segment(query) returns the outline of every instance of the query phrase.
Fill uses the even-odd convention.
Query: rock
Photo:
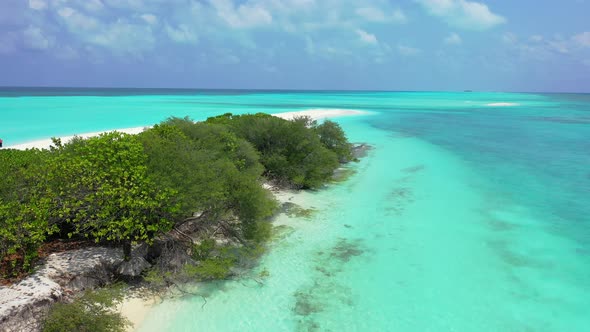
[[[53,281],[45,277],[39,276],[31,276],[12,286],[0,288],[0,331],[7,332],[19,332],[38,331],[41,327],[38,317],[43,317],[48,310],[50,305],[60,299],[63,293],[60,285]]]
[[[145,258],[141,256],[134,256],[128,261],[124,261],[119,264],[116,271],[117,275],[122,276],[128,278],[135,278],[140,276],[142,272],[151,267],[151,264],[147,262]]]
[[[115,268],[122,262],[122,249],[102,247],[92,247],[60,253],[52,254],[48,257],[34,274],[14,285],[0,287],[0,331],[7,332],[17,331],[22,332],[34,332],[41,330],[41,321],[53,303],[75,292],[103,286],[113,281]]]
[[[373,149],[370,145],[363,143],[359,143],[361,144],[354,144],[353,148],[352,149],[353,158],[358,159],[358,158],[362,158],[366,156],[369,150]]]
[[[55,281],[63,287],[73,291],[81,291],[87,289],[92,289],[109,283],[113,279],[115,267],[122,262],[122,250],[119,248],[97,247],[91,247],[89,248],[79,249],[50,255],[42,266],[35,275],[43,275]]]

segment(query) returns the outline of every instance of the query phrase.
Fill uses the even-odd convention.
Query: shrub
[[[124,332],[131,323],[118,312],[115,310],[115,306],[120,304],[123,299],[123,293],[120,287],[104,288],[97,291],[88,291],[82,297],[75,300],[71,303],[57,303],[51,309],[43,324],[42,332],[62,332],[66,331],[87,332]]]

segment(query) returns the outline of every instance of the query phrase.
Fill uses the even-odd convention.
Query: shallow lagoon
[[[284,230],[252,275],[241,280],[204,285],[200,288],[207,301],[200,297],[165,302],[152,310],[138,331],[570,331],[585,331],[590,325],[590,217],[590,95],[550,95],[486,93],[276,93],[251,93],[112,96],[0,97],[5,121],[0,122],[0,135],[7,143],[7,133],[18,143],[31,139],[108,129],[152,124],[170,115],[189,115],[197,119],[228,111],[236,113],[265,111],[272,113],[310,108],[346,108],[373,111],[373,115],[337,119],[353,141],[370,143],[375,149],[354,167],[357,173],[346,181],[317,192],[298,194],[292,200],[318,211],[308,218],[281,216],[276,222]],[[487,106],[503,102],[513,106]],[[264,270],[269,276],[259,277]]]

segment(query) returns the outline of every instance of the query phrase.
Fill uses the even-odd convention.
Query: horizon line
[[[0,90],[7,89],[77,89],[81,90],[98,89],[125,90],[175,90],[198,91],[256,91],[289,92],[452,92],[475,93],[528,93],[551,94],[590,94],[590,91],[585,92],[579,91],[515,91],[488,90],[470,90],[472,89],[458,90],[453,89],[445,90],[398,90],[376,89],[330,89],[296,88],[216,88],[190,87],[116,87],[94,86],[75,87],[71,86],[8,86],[0,85]]]

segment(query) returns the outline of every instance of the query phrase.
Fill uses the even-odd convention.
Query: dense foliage
[[[318,188],[330,178],[340,162],[346,162],[352,160],[352,148],[339,125],[334,122],[327,121],[320,125],[306,116],[289,121],[263,113],[243,115],[233,115],[228,113],[207,120],[208,123],[225,124],[238,135],[254,145],[261,155],[260,161],[265,166],[265,175],[270,179],[300,188]]]
[[[128,244],[132,241],[149,241],[157,235],[170,229],[173,223],[172,219],[177,209],[171,198],[178,194],[174,189],[160,186],[148,175],[147,156],[140,141],[135,136],[115,132],[111,132],[100,136],[86,139],[78,138],[66,145],[58,144],[49,158],[45,176],[48,182],[53,206],[49,213],[49,218],[65,225],[60,228],[69,230],[68,237],[77,234],[98,242],[105,241]]]
[[[289,121],[263,114],[235,116],[227,114],[197,124],[189,119],[172,118],[138,135],[130,135],[114,132],[87,139],[77,138],[66,144],[56,141],[50,150],[0,150],[0,243],[0,255],[3,276],[13,276],[30,268],[40,246],[49,239],[86,238],[93,241],[122,245],[127,259],[133,242],[151,243],[155,238],[197,216],[204,222],[222,227],[241,242],[260,243],[269,236],[268,218],[276,208],[276,203],[269,192],[260,185],[265,178],[276,182],[301,188],[318,188],[330,178],[340,163],[352,159],[351,148],[342,130],[336,123],[327,121],[320,125],[306,117]],[[206,278],[223,275],[223,270],[215,271],[208,256],[194,272]],[[217,261],[228,265],[237,258],[231,255],[216,255]]]
[[[116,311],[115,306],[119,305],[123,299],[123,294],[120,288],[112,287],[94,291],[89,291],[79,298],[70,303],[57,303],[53,306],[44,322],[42,332],[62,332],[66,331],[89,332],[124,332],[131,324],[120,312]]]
[[[11,276],[18,275],[21,271],[30,269],[32,261],[37,257],[37,249],[45,241],[48,236],[57,231],[57,226],[49,222],[48,215],[52,200],[45,195],[46,185],[42,175],[48,155],[48,151],[29,150],[25,151],[11,150],[0,150],[0,209],[0,249],[1,271],[4,275]]]

